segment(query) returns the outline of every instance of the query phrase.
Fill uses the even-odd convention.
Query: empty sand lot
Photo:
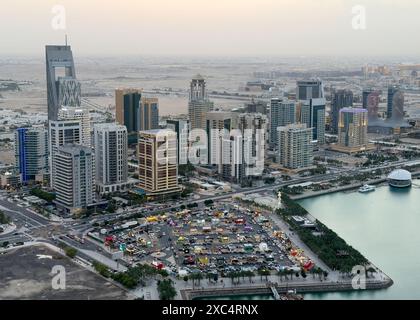
[[[13,250],[5,254],[0,255],[0,299],[5,299],[9,300],[22,299],[45,300],[49,299],[56,300],[121,300],[130,299],[130,295],[122,289],[106,281],[106,280],[76,264],[67,258],[60,255],[43,246],[36,246]],[[65,267],[66,282],[66,289],[53,290],[52,281],[55,275],[52,272],[53,267],[58,265]]]

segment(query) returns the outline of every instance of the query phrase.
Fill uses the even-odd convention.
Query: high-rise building
[[[260,113],[266,115],[268,112],[268,108],[267,103],[266,103],[262,101],[256,101],[252,100],[252,102],[245,105],[244,112],[247,113]]]
[[[179,191],[178,182],[177,147],[177,136],[175,132],[168,129],[158,130],[141,131],[139,134],[138,148],[139,168],[139,187],[145,191],[147,195],[156,196],[173,193]]]
[[[229,143],[230,131],[234,128],[237,115],[230,112],[220,111],[212,111],[207,113],[206,114],[206,128],[208,140],[209,160],[209,164],[213,165],[217,165],[219,169],[219,174],[222,174],[224,161],[223,160],[224,153],[223,149],[227,147],[223,144]]]
[[[321,80],[309,80],[305,81],[297,81],[297,98],[301,105],[300,107],[301,111],[301,117],[300,122],[307,125],[307,128],[313,128],[313,140],[317,141],[319,145],[325,143],[326,105],[326,99],[325,99],[323,86]]]
[[[312,128],[307,128],[305,124],[292,124],[284,127],[279,127],[277,131],[279,136],[278,140],[279,140],[278,161],[283,167],[290,169],[299,169],[311,166],[313,163]]]
[[[80,144],[90,148],[92,144],[91,131],[90,114],[88,109],[82,108],[76,108],[64,106],[64,107],[60,108],[58,114],[58,120],[60,121],[75,120],[80,122],[81,128],[81,140]]]
[[[34,127],[30,128],[20,128],[15,131],[15,151],[16,169],[22,176],[22,182],[24,183],[35,180],[43,181],[44,175],[48,173],[48,131],[43,127]]]
[[[368,112],[366,109],[358,108],[345,108],[340,111],[340,116],[338,138],[338,143],[340,147],[352,149],[357,149],[362,148],[367,146],[368,142]]]
[[[310,125],[313,129],[313,140],[318,142],[318,144],[325,144],[325,136],[326,114],[326,102],[324,98],[318,99],[310,99]]]
[[[189,125],[189,121],[182,119],[171,119],[167,121],[167,129],[172,129],[177,135],[178,146],[177,144],[177,160],[179,165],[188,164],[189,140],[189,134],[190,130]]]
[[[326,106],[325,105],[326,101],[322,98],[323,99],[312,99],[299,102],[300,116],[300,123],[305,125],[309,128],[313,128],[313,140],[315,140],[320,144],[325,143],[325,127],[326,121],[325,110]]]
[[[296,122],[296,102],[289,100],[283,100],[279,98],[272,98],[270,104],[270,143],[273,147],[277,145],[277,137],[278,139],[277,128],[279,127],[288,125]]]
[[[363,108],[368,110],[368,115],[369,123],[371,123],[375,122],[378,118],[379,105],[380,99],[380,92],[372,89],[366,89],[364,90],[363,91],[362,97],[363,103]]]
[[[54,188],[56,195],[57,206],[69,213],[76,213],[91,206],[95,203],[95,186],[94,163],[94,156],[91,148],[79,145],[70,145],[72,144],[59,147],[55,156],[55,167],[56,167]]]
[[[139,118],[140,116],[139,122],[140,120],[139,127],[139,131],[152,130],[159,128],[159,103],[157,98],[150,98],[142,97],[140,103]]]
[[[46,46],[46,62],[47,84],[48,119],[49,120],[57,120],[59,110],[61,106],[79,107],[81,104],[81,85],[77,80],[72,51],[70,46],[64,45],[66,46]]]
[[[125,190],[127,186],[128,176],[128,141],[127,130],[125,126],[112,123],[103,123],[94,125],[95,166],[97,191],[101,194],[116,192]]]
[[[308,80],[298,81],[297,84],[297,100],[301,100],[299,101],[305,100],[316,99],[325,98],[324,96],[324,92],[321,80],[316,79],[314,80]]]
[[[266,115],[255,113],[246,113],[239,116],[237,127],[242,140],[242,144],[233,143],[231,150],[232,154],[232,175],[235,181],[241,183],[247,180],[262,176],[264,168],[266,150],[267,146],[266,146],[268,126],[268,119]],[[232,141],[236,143],[238,136],[233,135]]]
[[[50,156],[49,160],[50,174],[50,184],[53,189],[54,187],[54,182],[56,174],[55,162],[56,164],[55,155],[57,152],[59,147],[69,144],[82,144],[82,138],[83,134],[80,120],[60,120],[56,121],[49,121],[49,152]]]
[[[352,91],[348,90],[337,90],[332,93],[331,108],[331,131],[334,135],[338,133],[338,129],[339,115],[341,109],[353,106],[353,95]]]
[[[191,129],[191,130],[198,129],[206,130],[206,113],[213,109],[213,104],[209,100],[207,95],[205,79],[201,75],[197,75],[196,77],[191,80],[190,87],[189,102],[188,111]]]
[[[140,103],[142,94],[141,90],[135,89],[118,89],[115,91],[116,105],[116,120],[118,124],[126,126],[128,133],[135,133],[137,134],[140,130]]]
[[[387,113],[387,119],[391,119],[395,122],[400,122],[403,120],[404,116],[404,94],[402,90],[396,86],[390,86],[388,89]]]

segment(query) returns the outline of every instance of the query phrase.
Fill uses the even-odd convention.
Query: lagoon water
[[[356,192],[348,192],[336,193],[303,200],[298,202],[303,206],[315,217],[332,229],[373,263],[394,280],[393,286],[387,289],[375,291],[367,291],[305,294],[305,300],[324,299],[420,299],[420,188],[415,186],[410,189],[394,189],[387,186],[380,186],[374,192],[363,194]],[[223,297],[216,298],[220,300],[259,300],[274,299],[269,295],[251,295],[249,296]]]
[[[332,229],[350,244],[362,253],[369,260],[377,266],[394,280],[394,285],[388,289],[377,291],[364,291],[344,293],[333,293],[305,294],[305,300],[314,299],[420,299],[420,188],[414,186],[410,189],[399,190],[384,186],[380,186],[374,192],[363,194],[357,192],[347,193],[337,193],[303,200],[299,203],[304,207],[315,217]]]

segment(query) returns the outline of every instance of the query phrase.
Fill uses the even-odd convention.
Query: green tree
[[[172,300],[177,296],[177,292],[173,284],[173,281],[169,279],[165,279],[165,280],[160,281],[159,280],[157,289],[158,289],[160,299],[163,300]]]
[[[9,217],[2,211],[0,211],[0,224],[9,224],[11,222],[10,217]]]
[[[64,248],[64,251],[67,256],[72,259],[76,256],[78,251],[76,250],[78,249],[76,249],[68,246]]]

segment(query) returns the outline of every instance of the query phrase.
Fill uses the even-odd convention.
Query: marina
[[[370,260],[394,280],[394,285],[385,290],[348,292],[320,293],[312,293],[303,295],[306,299],[420,299],[420,294],[418,288],[420,281],[418,270],[420,263],[420,255],[418,251],[418,244],[420,240],[418,229],[420,222],[420,210],[418,204],[418,200],[420,196],[420,189],[416,187],[405,189],[398,189],[387,186],[381,186],[367,197],[359,193],[336,193],[303,200],[298,202],[303,206],[315,217],[334,230],[351,245],[362,253],[367,255]]]

